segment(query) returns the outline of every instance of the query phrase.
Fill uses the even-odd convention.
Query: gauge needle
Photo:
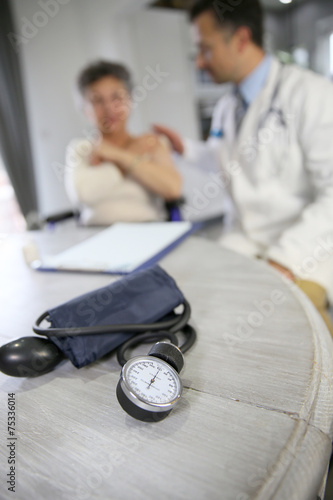
[[[159,369],[153,378],[152,378],[147,388],[150,388],[151,384],[155,382],[156,377],[158,374],[160,370]]]

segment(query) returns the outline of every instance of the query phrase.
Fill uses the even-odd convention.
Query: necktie
[[[242,96],[240,91],[238,87],[236,87],[235,94],[236,103],[235,110],[235,124],[236,134],[238,134],[239,130],[248,106],[246,102]]]

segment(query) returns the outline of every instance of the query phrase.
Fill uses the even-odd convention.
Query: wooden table
[[[162,422],[153,424],[137,421],[126,415],[117,402],[115,392],[120,370],[114,354],[78,371],[67,360],[49,374],[33,379],[13,378],[0,374],[1,398],[1,499],[36,500],[110,499],[115,500],[179,499],[208,500],[315,500],[322,492],[331,450],[333,410],[332,369],[333,352],[331,339],[323,323],[303,294],[283,281],[278,274],[263,262],[249,260],[221,248],[214,242],[192,237],[161,261],[161,265],[174,277],[192,306],[192,322],[198,329],[198,342],[186,355],[186,364],[182,377],[185,388],[180,405]],[[1,345],[11,340],[32,334],[31,326],[38,315],[48,308],[110,282],[110,276],[40,273],[30,270],[24,263],[21,250],[22,237],[8,237],[0,240],[1,270]],[[15,393],[17,426],[16,457],[16,493],[8,491],[5,476],[9,471],[7,440],[7,393]],[[54,252],[88,236],[89,230],[33,235],[42,251]]]

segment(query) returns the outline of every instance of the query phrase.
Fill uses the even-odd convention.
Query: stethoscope
[[[269,108],[265,114],[260,119],[257,128],[257,134],[258,136],[260,131],[264,126],[267,121],[270,115],[274,115],[279,119],[279,123],[282,127],[287,128],[287,123],[284,116],[282,109],[276,106],[277,101],[280,91],[283,78],[283,74],[285,67],[282,63],[282,65],[279,72],[279,76],[272,95]]]
[[[262,130],[269,117],[273,114],[278,119],[278,123],[284,128],[287,128],[287,123],[283,113],[282,109],[277,106],[277,101],[280,91],[282,83],[283,78],[283,74],[285,66],[282,64],[279,72],[279,76],[276,84],[270,101],[270,105],[267,111],[260,118],[258,123],[256,132],[256,136],[259,137],[260,130]],[[225,135],[223,129],[212,129],[210,133],[210,138],[222,139]],[[225,123],[228,110],[225,110],[222,116],[221,122]]]

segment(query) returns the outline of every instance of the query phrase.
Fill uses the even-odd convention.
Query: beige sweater
[[[96,166],[91,166],[88,161],[93,147],[90,141],[83,139],[73,139],[67,148],[66,157],[65,188],[72,204],[80,211],[82,223],[86,225],[109,225],[116,222],[134,222],[157,221],[166,220],[166,211],[164,205],[164,200],[148,191],[136,181],[130,177],[124,177],[116,166],[110,162],[104,162]]]

